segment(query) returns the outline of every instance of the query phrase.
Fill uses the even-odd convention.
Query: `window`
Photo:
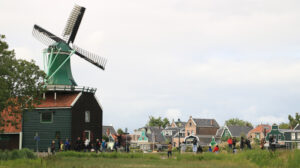
[[[192,125],[191,121],[189,124],[190,128]]]
[[[291,140],[295,140],[295,133],[291,133]]]
[[[43,123],[52,123],[53,121],[53,113],[51,112],[42,112],[40,115],[40,122]]]
[[[191,132],[187,131],[188,136],[191,134],[189,133]]]
[[[90,111],[85,111],[85,121],[86,123],[90,122]]]
[[[192,129],[191,133],[193,136],[194,133]]]
[[[297,138],[299,141],[300,137],[300,133],[297,133]]]

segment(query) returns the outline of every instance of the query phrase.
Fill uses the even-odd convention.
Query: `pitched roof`
[[[260,125],[259,125],[253,129],[248,132],[251,133],[259,133],[264,132],[264,129],[266,129],[266,133],[270,132],[271,130],[271,126],[270,125],[262,124]]]
[[[253,127],[243,126],[227,126],[227,127],[229,130],[231,134],[231,136],[236,137],[241,136],[241,134],[243,134],[247,135],[248,133],[252,128]]]
[[[224,127],[222,127],[218,129],[216,133],[216,137],[221,137],[224,130]]]
[[[151,142],[156,141],[154,142],[164,143],[165,141],[165,139],[161,132],[162,132],[162,129],[158,127],[146,127],[146,129],[150,129],[151,130],[151,134],[148,134],[146,130],[146,136],[148,137],[148,141]],[[154,141],[153,139],[154,137]]]
[[[106,132],[107,134],[107,129],[109,129],[109,132],[112,134],[116,134],[116,132],[113,126],[102,126],[102,135],[107,135]]]
[[[21,113],[11,113],[11,109],[9,108],[2,112],[0,116],[3,118],[4,122],[2,123],[3,125],[4,126],[0,127],[0,134],[3,130],[3,133],[18,133],[22,131],[21,118]]]
[[[81,92],[56,92],[56,101],[54,98],[54,92],[47,92],[45,98],[46,99],[41,100],[41,104],[35,106],[36,108],[40,108],[59,107],[71,107],[75,102],[81,94],[79,93]]]
[[[295,130],[300,130],[300,124],[297,124],[294,129]]]
[[[192,118],[196,124],[197,127],[215,127],[219,128],[219,125],[215,119],[206,119]]]

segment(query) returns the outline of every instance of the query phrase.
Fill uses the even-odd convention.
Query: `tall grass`
[[[24,159],[36,159],[37,157],[34,153],[34,152],[30,150],[25,148],[26,149],[18,150],[14,150],[10,151],[4,150],[5,151],[1,150],[0,151],[0,160],[7,160]]]

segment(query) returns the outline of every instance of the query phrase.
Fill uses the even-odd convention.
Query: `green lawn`
[[[46,158],[30,159],[0,160],[0,168],[20,167],[25,168],[77,168],[97,168],[95,167],[104,168],[127,168],[131,167],[144,168],[152,167],[173,168],[179,167],[188,168],[200,167],[211,168],[219,168],[224,167],[237,168],[244,167],[242,168],[269,167],[287,167],[295,168],[300,167],[300,151],[278,151],[274,154],[267,151],[253,150],[251,151],[241,152],[237,154],[232,154],[222,153],[218,154],[208,153],[193,155],[195,154],[176,154],[170,159],[167,158],[165,153],[150,154],[134,153],[127,154],[123,153],[113,153],[99,154],[68,152],[59,153],[55,156],[47,157]]]

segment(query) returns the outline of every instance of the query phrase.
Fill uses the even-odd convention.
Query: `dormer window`
[[[85,122],[88,123],[90,122],[90,111],[85,111]]]

